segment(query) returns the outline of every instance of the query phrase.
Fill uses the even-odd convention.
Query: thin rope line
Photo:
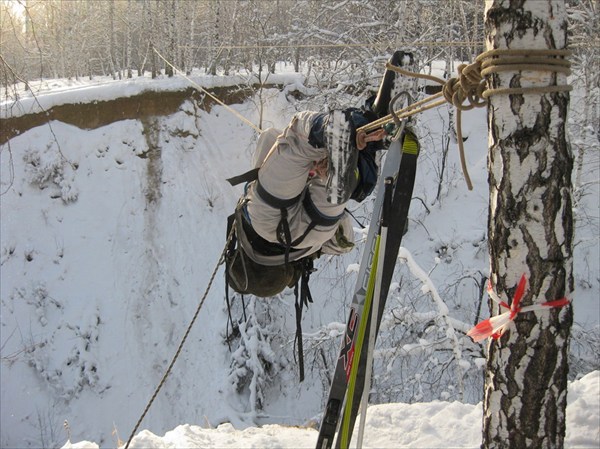
[[[124,449],[128,449],[131,442],[135,434],[138,430],[142,422],[154,401],[167,379],[177,359],[178,358],[194,324],[207,297],[219,267],[224,261],[227,250],[234,233],[234,227],[232,227],[227,239],[225,246],[217,263],[213,271],[203,296],[187,329],[178,347],[176,352],[160,382],[158,385],[131,433],[124,448]]]
[[[203,92],[238,118],[246,124],[254,129],[258,134],[262,133],[261,129],[232,108],[227,105],[211,93],[194,81],[188,77],[185,73],[170,62],[164,57],[153,47],[153,51],[167,64],[173,68],[177,72],[185,79],[189,81],[192,85],[198,89]]]
[[[414,41],[410,42],[406,41],[399,42],[389,41],[372,43],[351,43],[309,44],[269,44],[247,45],[240,44],[238,45],[220,45],[219,49],[229,50],[240,49],[295,49],[299,48],[303,49],[310,48],[370,48],[390,47],[392,48],[409,47],[417,48],[422,47],[454,46],[455,47],[483,47],[486,41]],[[568,45],[573,48],[577,47],[588,48],[600,48],[600,43],[587,41],[581,41],[579,42],[572,42]],[[215,49],[215,46],[205,46],[183,45],[182,48],[201,50],[208,50]]]
[[[390,47],[396,48],[403,47],[417,47],[421,46],[425,47],[434,46],[457,46],[462,47],[481,46],[485,45],[485,41],[476,41],[472,42],[464,41],[416,41],[412,42],[386,42],[364,43],[348,43],[312,44],[270,44],[248,45],[223,45],[218,48],[225,49],[262,49],[281,48],[285,49],[290,48],[360,48],[362,47],[367,48]],[[184,46],[185,48],[194,49],[202,49],[207,50],[216,48],[209,46]]]

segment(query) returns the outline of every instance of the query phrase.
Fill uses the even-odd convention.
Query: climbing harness
[[[258,175],[259,169],[255,168],[241,175],[228,179],[229,183],[234,186],[242,182],[255,182],[256,192],[265,203],[271,207],[280,210],[281,218],[276,228],[277,240],[284,250],[285,264],[289,263],[290,252],[294,251],[295,247],[301,243],[316,226],[322,226],[327,227],[334,226],[342,218],[343,213],[336,216],[325,216],[317,209],[313,202],[309,192],[308,186],[298,195],[292,198],[286,199],[279,198],[267,192],[261,184]],[[288,208],[293,206],[299,202],[301,202],[304,209],[311,220],[303,234],[292,241],[288,220]],[[259,247],[257,250],[264,253]]]
[[[294,343],[297,350],[300,382],[304,381],[304,364],[301,319],[303,308],[313,301],[309,286],[310,274],[315,271],[313,263],[314,253],[290,262],[290,255],[297,251],[295,247],[304,240],[311,230],[318,226],[334,226],[343,215],[332,217],[325,216],[314,206],[307,187],[299,196],[286,200],[278,198],[268,193],[261,185],[258,178],[258,169],[253,169],[246,173],[227,180],[234,185],[243,182],[255,182],[257,193],[269,206],[280,210],[281,218],[277,228],[278,243],[269,242],[256,233],[245,214],[246,200],[242,199],[238,205],[235,212],[228,220],[228,224],[234,231],[234,235],[229,244],[226,259],[226,274],[227,284],[240,294],[250,293],[260,296],[273,296],[287,286],[294,286],[296,319],[296,334]],[[300,202],[311,221],[301,236],[293,241],[289,229],[287,208]],[[276,266],[261,266],[248,257],[238,241],[243,235],[254,251],[265,256],[284,256],[284,263]],[[275,290],[268,293],[257,290],[263,286],[251,285],[251,278],[256,280],[256,276],[248,274],[259,271],[262,279],[277,278],[277,285]],[[234,330],[233,320],[230,315],[229,320]],[[229,306],[229,296],[227,291],[226,298]]]

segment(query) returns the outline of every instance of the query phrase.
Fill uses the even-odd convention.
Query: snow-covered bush
[[[273,321],[269,312],[270,302],[266,300],[260,300],[251,296],[246,305],[244,314],[247,318],[239,323],[239,346],[233,351],[231,359],[231,369],[229,379],[232,385],[237,392],[248,396],[248,407],[253,414],[262,409],[264,401],[264,391],[281,368],[278,356],[273,350],[271,345],[276,335],[280,333],[280,327],[277,322]]]
[[[29,148],[23,156],[27,178],[28,182],[42,189],[52,187],[50,194],[52,198],[61,198],[64,203],[69,203],[77,200],[79,193],[74,181],[76,166],[68,162],[61,153],[55,142],[49,142],[44,149],[36,148]]]
[[[61,325],[46,332],[22,336],[23,354],[25,360],[43,382],[54,391],[56,397],[68,403],[86,389],[91,389],[97,393],[107,388],[100,380],[98,369],[98,362],[94,354],[98,347],[101,321],[99,311],[71,324],[63,321]],[[53,297],[44,283],[35,283],[26,287],[15,289],[9,300],[15,303],[13,307],[21,307],[23,302],[32,309],[42,327],[46,327],[49,321],[54,321],[65,312],[65,301]]]

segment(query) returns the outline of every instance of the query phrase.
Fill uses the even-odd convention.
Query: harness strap
[[[258,172],[260,167],[257,167],[237,176],[226,179],[233,187],[244,182],[250,182],[258,178]]]
[[[329,216],[325,215],[317,209],[313,202],[308,189],[305,189],[305,194],[302,201],[303,206],[305,210],[311,219],[311,221],[318,225],[326,227],[335,225],[344,216],[344,212],[336,216]]]
[[[278,243],[268,241],[260,236],[253,228],[245,214],[241,213],[239,219],[242,223],[242,228],[245,235],[253,250],[265,256],[279,256],[285,254],[285,247]],[[299,249],[292,248],[289,253],[297,252]]]
[[[259,195],[269,206],[280,209],[290,207],[297,203],[302,197],[302,203],[311,220],[316,222],[317,225],[326,226],[333,226],[343,215],[343,213],[334,217],[324,215],[317,209],[313,202],[308,190],[306,189],[295,197],[287,199],[279,198],[269,193],[262,185],[258,177],[260,167],[248,171],[240,175],[226,179],[233,186],[246,182],[256,181],[256,190]]]
[[[301,323],[303,306],[313,302],[312,296],[309,287],[309,281],[310,275],[314,270],[313,262],[311,258],[307,258],[302,261],[302,272],[301,277],[294,287],[295,296],[296,300],[295,304],[296,316],[296,329],[295,344],[297,345],[299,372],[299,381],[302,382],[305,376],[304,369],[304,359],[302,333],[302,327]]]
[[[272,207],[281,209],[290,207],[294,205],[299,201],[301,197],[303,192],[292,198],[286,199],[279,198],[274,196],[265,190],[257,176],[256,181],[256,190],[259,195],[268,205]]]
[[[277,241],[284,247],[285,263],[289,264],[289,253],[306,238],[310,231],[318,225],[327,227],[335,225],[343,216],[343,212],[337,216],[328,216],[321,213],[314,204],[310,195],[309,189],[305,188],[300,194],[293,198],[285,199],[278,198],[272,195],[264,189],[257,177],[256,182],[256,190],[259,195],[269,206],[280,209],[281,215],[281,219],[276,229]],[[296,239],[292,241],[288,218],[288,212],[287,208],[292,206],[298,202],[302,196],[302,204],[311,221],[302,235]]]
[[[295,343],[297,346],[298,359],[299,371],[299,381],[302,382],[305,376],[304,369],[303,345],[302,332],[302,325],[301,325],[303,302],[299,300],[298,289],[298,284],[296,284],[294,288],[295,295],[296,299],[295,305],[296,315],[296,328]]]
[[[235,257],[241,257],[236,250],[238,245],[237,232],[239,232],[238,227],[232,232],[232,227],[236,226],[237,222],[237,215],[239,208],[236,208],[236,212],[227,218],[227,236],[232,235],[225,254],[225,295],[228,317],[226,331],[226,342],[231,353],[231,348],[230,341],[239,334],[239,323],[236,325],[232,316],[232,300],[229,295],[229,280],[230,272],[229,270],[230,264]],[[242,306],[244,323],[247,321],[247,316],[244,295],[240,294]],[[229,330],[229,326],[231,326],[231,333]],[[247,275],[246,277],[246,286],[247,284]]]
[[[285,264],[287,265],[289,262],[289,254],[291,249],[295,242],[291,242],[291,232],[290,232],[288,220],[287,221],[288,213],[287,208],[284,207],[280,209],[281,215],[281,219],[276,229],[277,239],[280,244],[284,245],[285,249]],[[304,234],[302,240],[305,236]]]
[[[231,309],[231,303],[229,295],[229,264],[225,262],[225,296],[227,308],[228,316],[227,326],[226,331],[226,340],[230,351],[231,351],[230,340],[230,336],[233,336],[235,332],[235,328],[232,316]],[[236,237],[234,233],[228,246],[226,255],[226,259],[233,257],[237,241]],[[229,235],[234,224],[235,214],[228,216],[227,223],[227,235]],[[230,335],[229,328],[231,324],[231,333]]]

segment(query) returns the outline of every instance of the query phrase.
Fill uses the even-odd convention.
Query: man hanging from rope
[[[269,129],[260,134],[253,162],[255,169],[231,181],[234,185],[247,180],[244,194],[230,220],[230,226],[234,226],[238,244],[232,243],[227,259],[227,280],[235,291],[263,297],[273,296],[288,286],[294,286],[307,270],[312,270],[312,260],[323,254],[337,255],[350,251],[354,245],[352,224],[345,208],[349,200],[362,201],[372,192],[377,180],[376,151],[384,147],[385,130],[380,129],[370,134],[357,133],[356,129],[377,119],[377,115],[367,106],[360,109],[353,108],[329,113],[303,112],[296,114],[284,130]]]

